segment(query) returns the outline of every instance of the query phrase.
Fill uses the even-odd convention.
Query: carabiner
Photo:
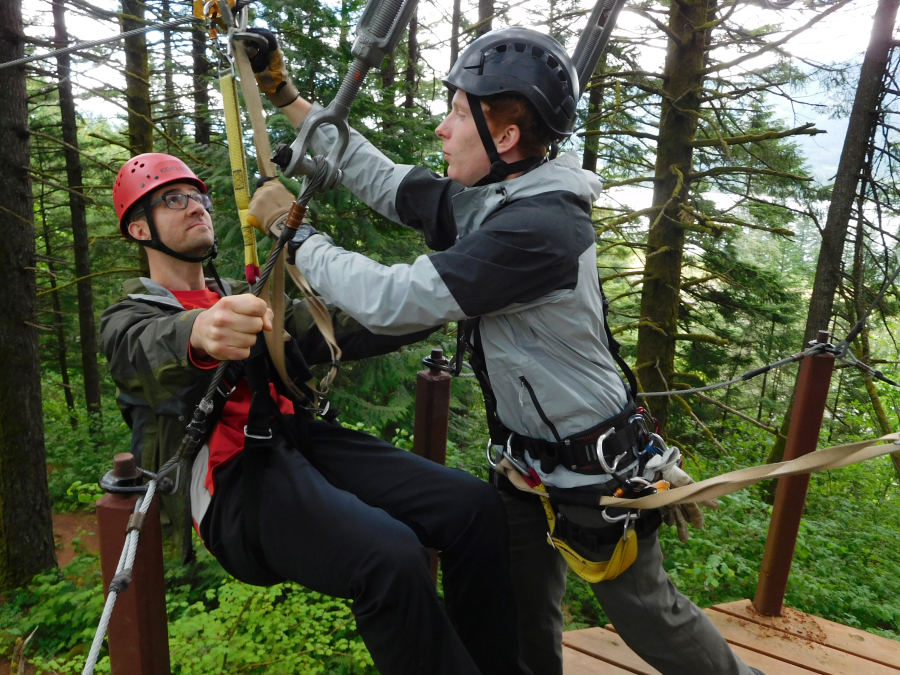
[[[607,473],[614,474],[620,461],[627,456],[628,452],[627,451],[616,457],[611,467],[607,462],[603,452],[603,444],[606,438],[607,438],[615,433],[615,429],[612,427],[599,437],[594,451],[602,467]]]

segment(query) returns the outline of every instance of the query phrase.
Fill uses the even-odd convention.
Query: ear
[[[517,147],[521,137],[521,131],[517,125],[513,124],[503,129],[499,135],[494,137],[496,147],[499,154],[507,153]]]
[[[151,238],[150,229],[147,221],[143,219],[135,220],[128,224],[127,229],[130,235],[135,239],[140,241],[145,240],[149,241]]]

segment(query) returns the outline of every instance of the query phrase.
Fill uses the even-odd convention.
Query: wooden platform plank
[[[720,612],[707,609],[705,613],[730,644],[739,646],[752,651],[773,656],[783,661],[822,675],[897,675],[897,669],[872,661],[865,660],[843,651],[745,619],[736,617]]]
[[[898,642],[788,608],[784,608],[784,617],[767,617],[756,612],[749,599],[715,606],[713,610],[779,630],[882,664],[900,671],[900,642]]]
[[[563,655],[564,675],[634,675],[628,671],[575,650],[564,646],[563,649]]]
[[[734,644],[730,644],[731,648],[744,663],[751,667],[759,669],[766,675],[810,675],[810,671],[806,669],[785,661],[779,659],[777,653],[763,654],[745,648]],[[863,675],[863,673],[858,673],[855,675]]]
[[[650,666],[626,645],[622,639],[615,633],[598,627],[567,632],[563,633],[563,645],[615,666],[635,675],[660,675],[659,671]]]
[[[739,645],[729,644],[733,650],[743,662],[749,666],[759,669],[767,675],[810,675],[808,670],[779,659],[777,654],[768,655],[747,649]],[[615,628],[610,624],[606,624],[605,630],[615,633]]]

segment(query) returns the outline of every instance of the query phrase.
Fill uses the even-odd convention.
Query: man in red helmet
[[[507,533],[502,504],[492,487],[462,472],[429,462],[368,435],[341,427],[332,414],[316,407],[314,394],[302,398],[291,395],[278,377],[272,383],[261,331],[272,331],[272,316],[264,301],[248,293],[247,283],[204,276],[202,262],[215,256],[216,244],[206,186],[183,162],[169,155],[147,154],[130,159],[119,172],[112,192],[122,235],[147,249],[151,277],[127,280],[124,298],[103,313],[100,334],[123,414],[133,431],[132,452],[144,468],[155,470],[176,452],[192,413],[209,384],[212,372],[223,360],[230,362],[209,418],[217,420],[194,461],[190,482],[190,511],[201,539],[229,573],[250,584],[269,585],[290,580],[329,595],[352,599],[358,629],[380,671],[386,675],[453,674],[529,675],[519,660],[513,588],[508,573]],[[312,379],[307,366],[332,360],[304,302],[288,300],[285,315],[287,372],[301,390]],[[390,351],[423,338],[432,331],[377,337],[341,311],[333,311],[335,333],[344,357],[351,360]],[[443,566],[445,612],[431,578],[427,547],[440,550]]]

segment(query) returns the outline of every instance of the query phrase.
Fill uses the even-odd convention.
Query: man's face
[[[445,160],[448,164],[448,175],[451,179],[470,187],[489,173],[491,165],[477,130],[465,92],[458,89],[453,97],[451,111],[437,128],[436,133],[443,142],[442,149]]]
[[[210,214],[196,199],[188,199],[186,208],[182,210],[171,209],[163,200],[152,207],[153,220],[160,238],[164,244],[176,252],[199,256],[214,244],[214,233]],[[189,183],[173,183],[164,186],[152,193],[150,202],[154,202],[168,195],[175,194],[201,194],[197,187]],[[151,238],[148,225],[145,221],[137,221],[129,225],[129,230],[135,238],[148,240]]]

